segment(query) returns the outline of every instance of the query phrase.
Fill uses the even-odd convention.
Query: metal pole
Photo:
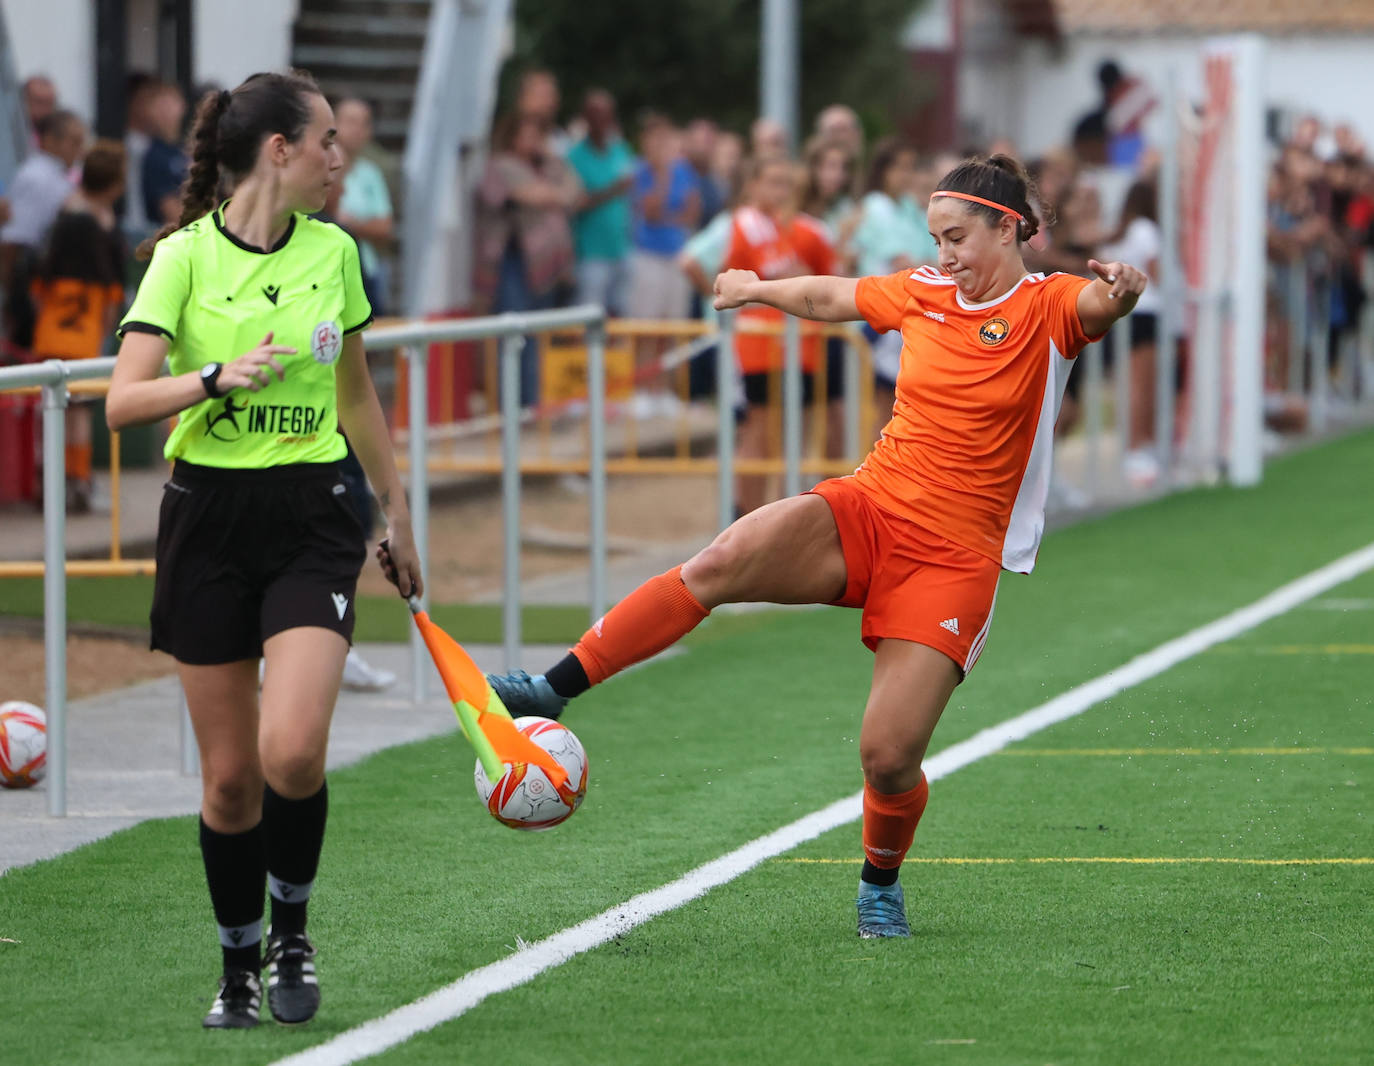
[[[588,353],[588,383],[590,428],[589,499],[591,546],[590,613],[593,624],[604,615],[607,604],[607,491],[605,409],[605,330],[603,322],[588,327],[587,337]]]
[[[422,577],[428,579],[430,575],[428,542],[429,508],[427,461],[428,442],[427,438],[428,418],[427,345],[415,344],[403,349],[408,371],[410,506],[413,533]],[[430,660],[418,626],[411,626],[409,647],[412,687],[412,702],[418,704],[427,700]],[[422,609],[428,611],[430,598],[427,586],[421,598]]]
[[[719,317],[720,330],[717,341],[716,357],[718,501],[718,528],[724,531],[735,519],[734,483],[735,416],[734,407],[735,341],[735,311],[725,311]]]
[[[1255,178],[1266,167],[1264,135],[1266,45],[1262,37],[1247,33],[1233,44],[1236,118],[1231,149],[1238,164],[1232,168],[1229,211],[1235,219],[1230,268],[1231,300],[1229,307],[1230,370],[1229,439],[1225,441],[1228,481],[1241,487],[1259,484],[1263,473],[1265,307],[1266,301],[1264,236],[1266,223],[1265,184]]]
[[[1082,394],[1084,405],[1085,446],[1085,491],[1091,501],[1096,502],[1100,491],[1100,460],[1102,429],[1102,407],[1103,345],[1099,342],[1090,345],[1080,358],[1087,359],[1084,369],[1086,374]]]
[[[1125,458],[1131,447],[1131,365],[1132,353],[1130,343],[1130,315],[1117,319],[1112,329],[1112,340],[1115,361],[1114,392],[1114,404],[1116,409],[1117,467],[1124,472]]]
[[[788,315],[784,328],[783,411],[784,496],[795,496],[801,493],[802,405],[803,396],[800,353],[800,320]]]
[[[789,149],[796,145],[798,129],[798,47],[799,29],[798,6],[796,0],[763,0],[760,69],[760,114],[781,124],[785,130]]]
[[[42,387],[43,418],[44,566],[45,691],[47,726],[48,813],[56,818],[67,814],[66,684],[66,620],[65,523],[65,421],[68,398],[65,380],[66,370],[60,362],[52,361],[50,365],[63,375],[62,380]]]
[[[1163,478],[1169,480],[1173,469],[1173,441],[1175,430],[1175,389],[1177,348],[1176,339],[1182,331],[1185,287],[1183,281],[1180,250],[1180,163],[1178,141],[1179,121],[1178,79],[1176,71],[1171,69],[1163,87],[1165,120],[1160,169],[1159,212],[1162,248],[1159,260],[1161,295],[1156,346],[1155,381],[1155,448]]]
[[[180,726],[181,772],[184,776],[195,777],[200,775],[200,764],[198,747],[195,738],[193,724],[190,717],[188,705],[184,690],[180,690],[179,706],[180,710]]]
[[[844,377],[844,437],[847,459],[857,460],[865,454],[867,442],[862,438],[860,390],[865,384],[861,380],[859,355],[851,338],[845,337],[843,369]]]
[[[525,338],[519,332],[503,336],[500,350],[501,366],[500,370],[502,425],[502,502],[504,550],[503,561],[503,643],[504,667],[508,672],[517,668],[521,646],[520,541],[520,397],[521,359]]]
[[[1329,366],[1330,344],[1329,309],[1331,279],[1327,276],[1318,279],[1312,290],[1314,297],[1314,309],[1310,318],[1311,338],[1309,349],[1311,354],[1310,365],[1311,396],[1310,407],[1311,414],[1310,423],[1312,429],[1320,431],[1326,429],[1329,415]]]
[[[1289,317],[1289,346],[1288,389],[1294,396],[1302,396],[1307,389],[1304,380],[1305,358],[1309,337],[1308,314],[1308,293],[1309,285],[1306,255],[1288,263],[1288,290],[1286,295]]]

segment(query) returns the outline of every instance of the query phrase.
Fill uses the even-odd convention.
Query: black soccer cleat
[[[568,700],[555,692],[544,675],[532,677],[522,669],[506,675],[488,674],[487,680],[513,718],[525,716],[536,716],[557,720],[563,712]]]
[[[203,1019],[203,1027],[214,1029],[243,1029],[256,1027],[259,1022],[262,987],[258,973],[248,970],[234,970],[220,978],[218,993],[209,1011]]]
[[[273,1018],[279,1023],[289,1025],[301,1024],[313,1018],[320,1004],[320,995],[313,959],[317,951],[304,934],[269,936],[264,963],[268,976],[268,1003]]]

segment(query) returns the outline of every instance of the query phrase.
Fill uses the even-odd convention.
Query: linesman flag
[[[408,604],[454,707],[461,729],[475,750],[489,780],[496,782],[506,774],[505,765],[533,764],[541,768],[560,793],[569,784],[567,773],[551,755],[516,728],[510,714],[487,681],[485,675],[461,646],[429,618],[416,597],[409,597]]]

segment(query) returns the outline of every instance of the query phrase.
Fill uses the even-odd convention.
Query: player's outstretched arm
[[[761,303],[795,316],[819,321],[838,322],[858,320],[862,317],[857,307],[855,296],[857,279],[833,276],[805,276],[769,281],[760,280],[755,272],[746,270],[727,270],[716,277],[714,307],[718,310],[736,308],[748,303]]]
[[[1077,310],[1084,332],[1090,336],[1105,334],[1117,320],[1132,312],[1147,283],[1147,279],[1143,272],[1123,262],[1104,263],[1089,259],[1088,266],[1099,278],[1081,290],[1077,303]]]

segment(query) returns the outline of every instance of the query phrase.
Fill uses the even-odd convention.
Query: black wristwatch
[[[219,362],[210,362],[200,369],[200,377],[202,385],[207,395],[211,398],[218,398],[223,395],[218,386],[218,379],[224,365]]]

